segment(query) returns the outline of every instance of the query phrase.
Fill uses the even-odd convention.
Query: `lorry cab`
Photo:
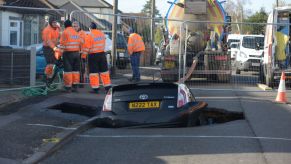
[[[235,62],[236,72],[238,74],[240,74],[241,71],[259,71],[260,69],[260,63],[262,59],[263,49],[264,40],[264,36],[262,35],[241,35],[240,43],[239,44]]]
[[[264,45],[264,56],[262,61],[262,65],[260,73],[260,77],[261,81],[269,86],[273,86],[274,84],[279,83],[282,70],[285,70],[286,76],[286,83],[290,82],[291,73],[290,52],[291,48],[290,41],[291,28],[290,24],[291,20],[291,6],[286,6],[284,7],[279,7],[274,9],[269,15],[267,21],[268,24],[266,25]]]

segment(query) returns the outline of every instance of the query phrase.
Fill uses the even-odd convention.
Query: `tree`
[[[151,16],[151,5],[152,7],[151,3],[152,5],[152,0],[148,0],[144,6],[143,7],[142,11],[140,12],[145,13],[146,13],[147,16]],[[161,17],[161,15],[159,11],[155,5],[155,17]]]
[[[230,1],[226,1],[225,6],[224,8],[228,15],[232,17],[232,21],[235,22],[243,22],[244,20],[245,15],[246,17],[244,10],[245,12],[245,5],[251,1],[247,0],[228,0]],[[236,25],[232,25],[232,30],[234,33],[239,32],[239,33],[243,33],[242,26],[241,24],[240,27],[237,23]]]
[[[251,16],[246,19],[245,22],[250,23],[266,23],[268,18],[268,14],[266,12],[264,8],[261,8],[259,12],[257,12]],[[250,24],[252,25],[247,25],[244,30],[246,30],[252,34],[264,34],[265,26],[266,25],[256,24]]]
[[[162,34],[161,28],[156,28],[155,37],[154,41],[155,39],[155,44],[159,45],[161,41],[163,38],[163,32]]]

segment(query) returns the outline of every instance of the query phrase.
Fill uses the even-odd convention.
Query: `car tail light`
[[[188,103],[187,95],[185,89],[183,89],[180,85],[178,88],[177,104],[177,108],[179,108],[183,106],[187,103]]]
[[[112,111],[112,89],[110,89],[107,93],[106,97],[105,98],[102,111],[106,112],[111,111]]]

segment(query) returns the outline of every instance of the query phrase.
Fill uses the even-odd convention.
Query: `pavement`
[[[224,161],[224,163],[232,163],[236,161],[240,163],[268,163],[281,164],[290,163],[291,159],[291,131],[285,130],[291,128],[291,122],[290,107],[285,104],[277,104],[272,101],[276,95],[276,92],[258,92],[254,93],[229,91],[224,93],[222,98],[216,91],[205,91],[197,89],[194,93],[197,99],[203,101],[207,101],[210,107],[225,108],[225,103],[227,100],[229,107],[227,110],[244,112],[246,119],[245,121],[237,121],[223,125],[211,126],[210,131],[205,127],[199,127],[195,129],[195,135],[199,134],[217,136],[222,134],[236,136],[254,136],[253,140],[245,141],[240,141],[236,147],[231,146],[238,141],[226,138],[227,142],[221,139],[216,139],[220,144],[214,144],[208,148],[194,149],[200,145],[196,145],[190,140],[188,141],[195,145],[182,146],[176,145],[176,149],[172,151],[172,146],[163,141],[155,151],[149,152],[147,150],[155,145],[150,137],[142,146],[138,141],[130,139],[133,147],[143,146],[144,150],[138,149],[145,155],[155,156],[155,152],[159,153],[160,159],[155,159],[149,162],[158,163],[164,163],[162,161],[171,158],[166,150],[171,150],[174,155],[181,157],[173,160],[177,163],[192,163],[188,161],[194,161],[198,162],[207,160],[210,163],[214,161],[222,161],[227,158],[221,154],[218,148],[224,146],[225,148],[224,153],[238,152],[243,154],[234,158],[230,161]],[[55,105],[63,103],[76,103],[84,105],[95,106],[100,110],[105,94],[104,92],[97,95],[88,93],[88,86],[76,93],[67,94],[63,93],[52,93],[45,97],[43,96],[30,98],[24,97],[20,92],[0,93],[0,144],[3,149],[0,149],[0,163],[36,163],[46,158],[63,146],[74,137],[80,133],[92,127],[94,123],[94,117],[82,116],[51,109]],[[104,142],[100,142],[100,152],[103,152],[105,159],[114,163],[124,159],[124,153],[116,154],[118,158],[110,158],[108,147],[102,146],[110,141],[104,138]],[[114,132],[102,129],[95,129],[86,133],[92,134],[95,130],[101,135],[119,135],[133,133],[129,130],[116,130]],[[111,79],[114,85],[128,83],[127,76],[121,75]],[[127,153],[131,150],[125,149],[128,143],[121,144],[116,140],[116,146],[123,152]],[[160,134],[159,129],[142,130],[136,131],[132,134],[139,134],[148,131],[153,134]],[[179,134],[187,135],[194,131],[190,128],[179,129]],[[163,135],[172,135],[178,129],[168,129]],[[198,139],[206,145],[212,145],[212,141],[202,139]],[[247,150],[241,150],[239,145],[247,145]],[[90,147],[91,142],[83,141],[81,143]],[[204,155],[200,156],[190,157],[189,155],[194,153]],[[141,156],[137,158],[132,160],[140,163]],[[259,107],[258,103],[263,101],[263,105]],[[287,91],[287,94],[290,98],[291,92]],[[183,141],[176,139],[179,144]],[[213,154],[220,154],[214,158]],[[188,154],[186,159],[183,153]],[[255,155],[247,153],[252,151]],[[187,142],[187,138],[181,139]],[[213,149],[209,154],[209,148]],[[256,97],[263,97],[256,100]]]

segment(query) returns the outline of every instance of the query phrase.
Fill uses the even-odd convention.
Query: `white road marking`
[[[283,138],[267,137],[261,137],[243,136],[204,136],[186,135],[99,135],[101,136],[93,135],[78,135],[78,137],[91,138],[213,138],[230,139],[228,138],[237,139],[254,139],[271,140],[276,140],[287,141],[291,141],[291,139],[287,138]]]
[[[244,92],[273,92],[275,93],[276,91],[270,90],[262,91],[264,90],[253,89],[255,90],[246,89],[242,90],[244,89],[236,89],[228,88],[230,89],[226,88],[222,89],[212,88],[194,88],[190,87],[191,90],[195,90],[210,91],[229,91]]]
[[[195,99],[207,99],[220,100],[218,99],[223,100],[227,100],[225,99],[232,100],[237,100],[241,99],[254,100],[271,101],[265,98],[255,97],[240,96],[238,97],[223,97],[211,96],[213,97],[207,96],[203,96],[205,97],[195,97]]]
[[[48,127],[61,129],[68,130],[75,130],[78,128],[70,128],[58,126],[43,124],[26,124],[30,126],[35,126]]]

